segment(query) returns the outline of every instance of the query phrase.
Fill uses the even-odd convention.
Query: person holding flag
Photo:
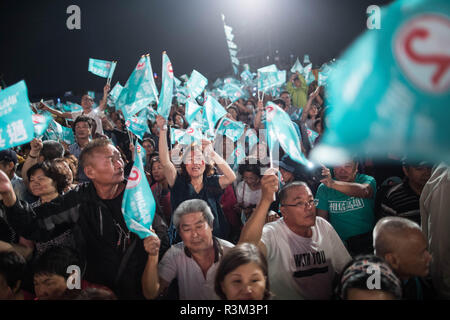
[[[188,199],[203,199],[208,203],[214,216],[213,234],[218,237],[227,240],[229,235],[229,225],[223,213],[219,200],[225,189],[228,186],[236,179],[236,175],[224,159],[215,152],[210,141],[203,140],[201,145],[194,146],[183,153],[183,160],[181,164],[182,174],[178,173],[175,166],[170,160],[167,139],[167,128],[166,121],[162,116],[157,116],[156,121],[160,131],[159,148],[161,163],[171,191],[171,198],[172,208],[176,209],[181,202]],[[216,164],[222,175],[218,175],[212,174],[212,161]]]
[[[92,182],[83,184],[48,203],[33,208],[22,201],[18,201],[8,176],[0,171],[0,194],[3,198],[7,216],[11,225],[25,237],[34,241],[45,241],[72,229],[75,236],[75,246],[78,250],[79,255],[86,260],[85,279],[90,282],[98,283],[112,289],[119,299],[143,299],[141,279],[147,258],[143,243],[136,234],[130,231],[127,226],[121,209],[126,185],[124,178],[125,171],[124,164],[119,152],[108,139],[95,139],[84,148],[80,156],[80,160],[84,168],[85,173]]]
[[[295,107],[299,108],[303,108],[307,101],[307,93],[308,87],[305,79],[299,72],[295,72],[297,73],[292,74],[290,80],[286,84],[286,89],[292,98],[292,103]]]
[[[81,99],[81,103],[82,111],[66,112],[62,112],[58,110],[54,109],[50,107],[46,104],[42,102],[39,104],[39,108],[43,110],[47,111],[56,116],[61,117],[65,119],[71,119],[75,120],[79,116],[83,115],[91,118],[95,120],[96,124],[96,128],[95,132],[102,135],[104,134],[103,129],[102,120],[101,120],[104,116],[104,111],[107,106],[107,102],[108,94],[110,90],[110,84],[105,84],[103,91],[103,97],[99,105],[98,109],[94,110],[93,108],[94,102],[93,98],[87,93],[83,95]]]

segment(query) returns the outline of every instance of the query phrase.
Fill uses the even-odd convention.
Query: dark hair
[[[190,181],[190,177],[186,169],[186,164],[185,164],[188,154],[189,154],[195,150],[195,144],[194,144],[184,150],[188,152],[184,152],[182,156],[182,161],[180,165],[181,170],[181,174],[189,183]],[[213,169],[214,169],[213,165],[206,163],[205,164],[205,169],[203,175],[204,179],[212,174],[213,174]]]
[[[270,291],[270,287],[268,273],[268,266],[266,258],[256,245],[249,243],[241,243],[230,249],[222,258],[216,272],[215,283],[215,292],[221,299],[225,300],[227,299],[222,289],[221,284],[224,280],[227,274],[228,274],[240,266],[249,263],[255,263],[261,270],[266,279],[266,286],[263,299],[265,300],[269,299],[272,295]]]
[[[38,170],[42,170],[45,176],[49,178],[55,182],[57,191],[60,195],[70,184],[67,177],[65,172],[57,165],[57,161],[45,161],[34,165],[27,171],[27,177],[29,181],[32,175]]]
[[[300,186],[306,187],[306,188],[310,189],[306,182],[300,181],[294,181],[287,184],[280,190],[279,195],[279,200],[281,205],[287,196],[287,192],[290,188]]]
[[[43,142],[43,146],[40,152],[40,155],[43,156],[44,160],[50,160],[63,157],[64,153],[64,148],[62,144],[56,141],[52,140],[47,140]]]
[[[158,162],[161,163],[160,157],[159,156],[155,156],[151,158],[150,159],[148,167],[152,183],[154,180],[155,182],[152,171],[153,167],[154,164]]]
[[[367,285],[367,279],[375,272],[370,272],[369,267],[375,268],[378,270],[381,277],[380,282],[380,289],[390,293],[398,299],[401,299],[402,293],[401,283],[388,264],[380,257],[372,255],[361,255],[356,257],[345,266],[340,274],[338,286],[336,288],[336,293],[339,299],[347,300],[348,289],[354,288],[370,290]]]
[[[261,170],[261,165],[258,159],[256,158],[251,157],[247,157],[244,161],[244,163],[239,164],[238,171],[241,176],[243,176],[244,172],[251,172],[258,176],[260,178],[262,177]],[[255,159],[257,163],[252,163],[255,161],[251,161],[251,159]]]
[[[75,128],[77,124],[77,123],[82,122],[86,122],[91,130],[92,128],[92,121],[90,117],[84,116],[78,116],[75,120],[72,125],[72,130],[75,134]]]
[[[33,275],[45,274],[49,275],[53,274],[61,276],[66,279],[71,275],[67,272],[67,268],[72,265],[77,266],[82,270],[81,261],[76,251],[68,247],[53,246],[46,250],[42,255],[37,258],[32,267]]]
[[[91,157],[93,153],[96,149],[100,148],[104,148],[108,146],[108,145],[112,145],[111,141],[107,139],[99,138],[91,141],[90,141],[82,151],[79,157],[79,161],[83,167],[86,167],[87,163],[87,158]]]
[[[142,142],[142,146],[144,143],[145,142],[149,142],[152,146],[154,150],[156,147],[155,141],[151,138],[147,137],[148,138],[144,138]]]
[[[286,94],[290,95],[288,91],[284,90],[286,91],[283,91],[280,93],[280,98],[281,96],[281,95]]]
[[[281,105],[282,109],[285,109],[286,107],[286,102],[285,104],[284,100],[280,99],[277,99],[273,100],[273,103],[277,105]]]
[[[52,161],[56,166],[60,172],[64,174],[66,180],[67,186],[69,186],[74,182],[69,180],[69,176],[70,172],[72,174],[72,178],[75,179],[74,173],[69,162],[70,161],[65,158],[59,158],[52,160]],[[62,168],[57,165],[60,164],[64,167],[64,163],[67,167],[68,168]]]
[[[13,289],[17,284],[17,282],[22,280],[24,278],[26,267],[26,262],[24,258],[19,254],[14,251],[8,251],[4,252],[0,252],[0,274],[4,276],[6,282],[9,288]]]

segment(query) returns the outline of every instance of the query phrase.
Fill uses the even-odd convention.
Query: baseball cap
[[[0,150],[0,161],[12,161],[15,165],[18,161],[17,155],[15,151],[11,149]]]

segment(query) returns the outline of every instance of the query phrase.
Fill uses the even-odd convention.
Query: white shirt
[[[180,300],[218,300],[219,298],[216,294],[214,288],[214,284],[216,273],[220,260],[212,265],[208,270],[205,278],[201,269],[195,260],[185,254],[183,241],[172,246],[164,255],[159,263],[158,268],[159,277],[169,283],[176,277],[178,281],[179,293]],[[222,239],[218,239],[223,249],[223,255],[231,248],[235,246],[231,243]]]
[[[238,203],[242,203],[245,206],[256,205],[260,202],[262,194],[262,190],[261,189],[255,190],[251,190],[247,183],[245,181],[241,181],[238,185],[236,189],[236,196]]]
[[[93,110],[85,115],[84,111],[77,111],[71,112],[72,118],[74,121],[78,116],[82,116],[81,115],[89,117],[95,120],[96,124],[96,133],[103,134],[104,134],[103,130],[102,121],[101,122],[102,115],[100,115],[104,112],[100,112],[98,113]]]
[[[332,283],[336,273],[340,273],[345,265],[350,261],[351,257],[333,227],[324,218],[316,217],[316,225],[312,227],[312,238],[301,237],[288,228],[283,218],[271,223],[266,224],[263,229],[262,240],[266,247],[271,291],[275,294],[274,299],[284,300],[301,299],[313,300],[330,299],[332,295]]]

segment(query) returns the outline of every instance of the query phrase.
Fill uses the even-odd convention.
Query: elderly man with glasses
[[[333,291],[333,281],[351,259],[349,254],[333,227],[324,219],[316,216],[316,202],[311,191],[306,183],[297,181],[288,184],[282,188],[279,194],[280,200],[280,211],[283,217],[275,222],[265,224],[265,218],[278,187],[278,179],[276,175],[266,173],[261,180],[262,188],[262,198],[256,209],[243,228],[239,242],[248,242],[258,245],[268,260],[271,289],[277,299],[289,300],[294,299],[331,299]]]

